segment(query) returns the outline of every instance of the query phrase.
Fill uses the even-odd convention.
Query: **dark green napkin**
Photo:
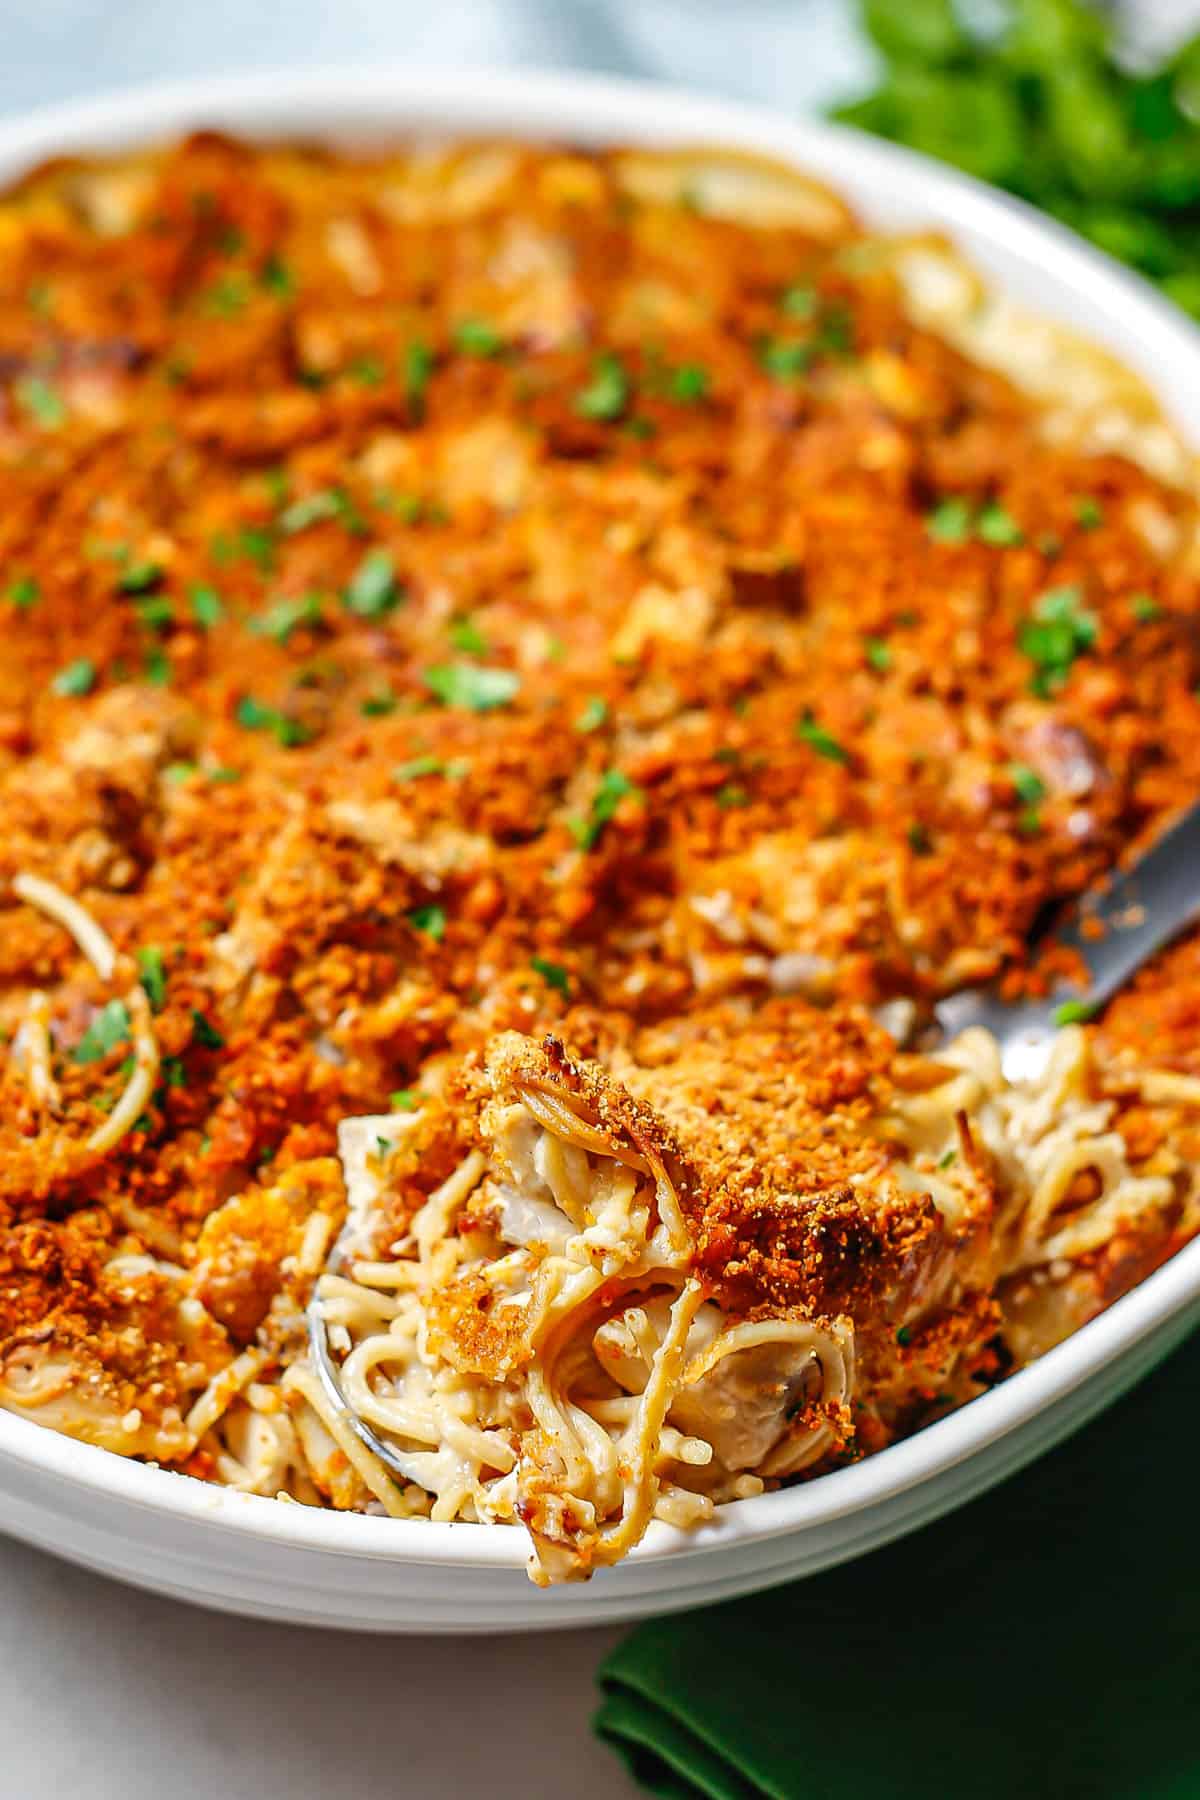
[[[605,1663],[596,1727],[650,1792],[680,1800],[1041,1800],[1071,1795],[1096,1800],[1194,1800],[1200,1797],[1200,1340],[1198,1334],[1118,1404],[1056,1451],[962,1510],[854,1563],[761,1595],[640,1626]]]

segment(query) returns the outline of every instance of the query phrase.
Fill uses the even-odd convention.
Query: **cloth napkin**
[[[1197,1800],[1200,1795],[1200,1332],[1137,1388],[1063,1446],[960,1511],[854,1563],[765,1594],[641,1626],[610,1656],[599,1673],[604,1697],[594,1724],[646,1789],[670,1800],[1038,1800]]]

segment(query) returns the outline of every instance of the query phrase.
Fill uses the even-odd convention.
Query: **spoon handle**
[[[1200,917],[1200,803],[1193,804],[1135,863],[1113,875],[1099,891],[1088,894],[1054,936],[1077,952],[1089,972],[1085,990],[1059,990],[1048,998],[1005,1003],[991,988],[966,990],[941,1001],[933,1010],[944,1032],[951,1036],[970,1026],[982,1025],[998,1039],[1005,1054],[1006,1073],[1011,1049],[1015,1068],[1033,1044],[1045,1045],[1055,1027],[1101,1006],[1158,950]]]

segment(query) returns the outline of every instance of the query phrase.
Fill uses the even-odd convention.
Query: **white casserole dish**
[[[865,1462],[800,1486],[724,1508],[715,1524],[691,1535],[656,1524],[629,1560],[585,1585],[539,1592],[525,1578],[526,1540],[520,1530],[337,1514],[242,1495],[122,1459],[0,1412],[0,1529],[79,1563],[155,1590],[232,1611],[306,1623],[383,1631],[490,1632],[622,1621],[726,1598],[835,1564],[928,1522],[1020,1467],[1072,1431],[1151,1369],[1200,1319],[1200,1241],[1195,1242],[1099,1318],[1037,1363],[954,1415]],[[412,74],[382,71],[232,79],[167,86],[49,110],[0,126],[0,183],[46,158],[162,140],[196,126],[218,126],[252,138],[293,136],[353,145],[418,133],[441,136],[492,134],[593,144],[734,145],[794,163],[842,192],[870,223],[890,229],[943,226],[993,282],[1018,301],[1108,346],[1146,380],[1189,445],[1200,450],[1200,334],[1144,284],[1034,212],[919,157],[853,133],[650,86],[562,75]]]

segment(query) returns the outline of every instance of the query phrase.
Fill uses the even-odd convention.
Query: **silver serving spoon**
[[[1061,988],[1045,999],[1008,1003],[988,988],[964,990],[938,1003],[933,1012],[946,1037],[972,1026],[984,1026],[998,1041],[1004,1075],[1010,1081],[1036,1080],[1046,1066],[1056,1031],[1073,1018],[1086,1018],[1108,1000],[1154,953],[1200,917],[1200,806],[1198,802],[1185,812],[1136,863],[1112,876],[1102,890],[1087,894],[1064,923],[1053,931],[1057,940],[1077,953],[1090,973],[1086,989]]]
[[[984,1026],[999,1043],[1003,1073],[1010,1082],[1036,1079],[1045,1069],[1057,1030],[1072,1017],[1085,1017],[1111,997],[1150,956],[1200,917],[1200,803],[1196,803],[1136,863],[1111,878],[1101,892],[1088,894],[1054,934],[1059,941],[1077,951],[1090,973],[1086,990],[1062,989],[1046,999],[1009,1004],[988,988],[961,991],[936,1005],[934,1014],[946,1037],[972,1026]],[[321,1306],[314,1292],[306,1311],[311,1362],[331,1405],[362,1444],[406,1484],[417,1478],[407,1453],[386,1442],[348,1406],[341,1387]],[[326,1268],[336,1274],[344,1265],[346,1246],[338,1240]]]

